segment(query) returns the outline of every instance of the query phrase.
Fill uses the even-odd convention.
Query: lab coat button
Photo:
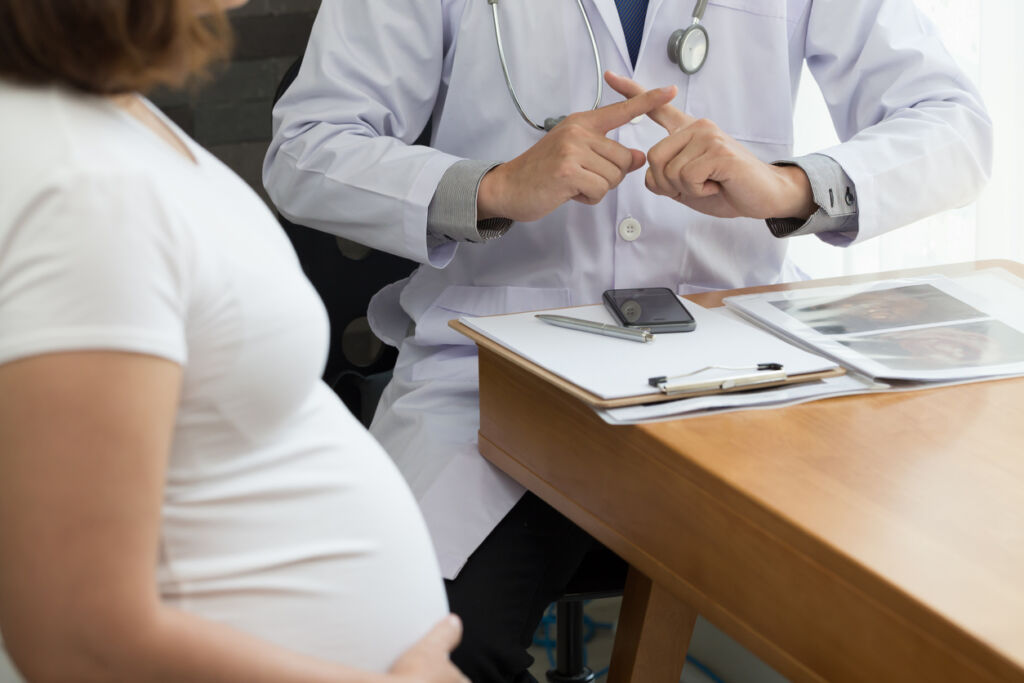
[[[631,217],[621,221],[618,227],[619,234],[622,239],[631,242],[637,240],[640,236],[642,231],[642,227],[639,221]]]

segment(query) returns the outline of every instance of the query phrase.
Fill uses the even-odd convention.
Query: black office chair
[[[416,265],[412,261],[364,247],[315,230],[294,224],[279,216],[280,221],[293,244],[305,272],[323,300],[329,316],[331,329],[331,344],[324,378],[356,416],[369,426],[380,395],[390,378],[397,356],[397,350],[385,345],[371,333],[366,317],[366,308],[372,295],[385,285],[408,275]],[[584,626],[583,603],[587,600],[621,594],[625,581],[625,563],[621,572],[604,572],[605,562],[586,562],[557,604],[556,668],[546,673],[549,683],[589,683],[597,678],[584,662]],[[274,97],[275,104],[295,79],[302,64],[301,56],[284,74]],[[430,145],[430,124],[413,144]]]

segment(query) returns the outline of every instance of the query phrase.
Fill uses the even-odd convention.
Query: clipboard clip
[[[762,363],[754,367],[708,366],[683,375],[650,377],[647,384],[658,389],[665,395],[670,395],[703,391],[729,391],[744,388],[756,388],[757,385],[784,382],[788,377],[780,363]],[[693,379],[693,376],[712,369],[737,370],[755,370],[752,373],[707,379]],[[686,381],[676,382],[685,378]]]

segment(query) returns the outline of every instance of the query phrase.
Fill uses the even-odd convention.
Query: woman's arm
[[[389,675],[364,672],[295,654],[228,628],[162,605],[155,589],[155,564],[158,553],[164,478],[182,377],[180,365],[151,356],[113,352],[71,352],[37,356],[0,366],[0,623],[7,651],[26,677],[34,681],[270,681],[457,682],[465,680],[447,658],[461,631],[457,620],[447,619],[398,661]]]

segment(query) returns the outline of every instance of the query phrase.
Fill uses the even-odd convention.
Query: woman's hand
[[[419,641],[410,648],[395,662],[390,671],[396,683],[399,681],[411,683],[469,683],[469,679],[464,676],[452,663],[449,656],[461,639],[462,631],[461,621],[454,615],[449,615],[439,623]]]
[[[704,214],[725,218],[743,217],[760,218],[809,218],[817,209],[807,176],[800,168],[791,166],[778,167],[764,162],[709,120],[695,118],[666,103],[647,114],[670,134],[649,150],[646,185],[652,192],[672,198]],[[606,71],[605,78],[611,87],[627,98],[634,98],[646,91],[641,85],[627,78]]]

